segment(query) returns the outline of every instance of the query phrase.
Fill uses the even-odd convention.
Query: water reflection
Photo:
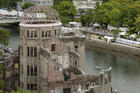
[[[88,74],[92,74],[97,73],[97,69],[95,67],[98,65],[106,69],[107,68],[111,66],[112,66],[113,69],[112,74],[112,82],[113,88],[119,88],[120,93],[140,93],[140,62],[136,62],[132,60],[123,58],[116,56],[114,56],[112,55],[99,52],[92,51],[90,50],[86,50],[86,62],[87,68],[86,66],[86,71]]]
[[[18,49],[19,41],[19,27],[14,25],[15,26],[3,27],[0,26],[0,29],[6,29],[9,33],[10,31],[10,40],[8,41],[10,41],[8,46],[6,47],[14,49]]]

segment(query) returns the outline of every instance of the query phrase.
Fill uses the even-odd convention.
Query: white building
[[[101,6],[102,2],[102,0],[73,0],[73,2],[77,10],[81,12],[78,12],[75,17],[76,18],[80,18],[82,14],[83,16],[87,10],[90,10],[95,9],[96,3],[99,2]]]
[[[53,6],[53,0],[22,0],[22,2],[18,2],[17,9],[19,11],[23,10],[21,8],[21,6],[26,2],[30,2],[36,5],[40,5]]]
[[[102,4],[102,0],[73,0],[74,5],[75,5],[77,10],[83,9],[81,10],[85,9],[84,10],[90,9],[94,9],[96,5],[96,4],[98,1],[101,5]]]

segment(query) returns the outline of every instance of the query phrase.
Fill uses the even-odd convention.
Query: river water
[[[106,53],[103,53],[91,50],[86,50],[86,73],[89,74],[94,74],[98,73],[96,67],[96,66],[100,66],[105,69],[106,69],[111,66],[113,68],[112,73],[112,83],[113,89],[118,89],[118,93],[140,93],[140,62],[138,62],[125,58],[124,58],[117,56]],[[11,37],[10,38],[10,44],[7,46],[13,49],[17,49],[19,44],[19,36],[18,27],[13,26],[13,27],[8,28],[0,27],[0,29],[7,29],[10,33]]]

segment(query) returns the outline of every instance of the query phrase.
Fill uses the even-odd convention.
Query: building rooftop
[[[28,24],[46,24],[55,23],[57,21],[61,22],[60,21],[60,17],[58,12],[54,9],[49,6],[35,6],[31,7],[24,11],[24,12],[21,18],[21,23]]]

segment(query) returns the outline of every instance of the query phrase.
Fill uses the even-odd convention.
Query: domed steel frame
[[[29,23],[30,24],[34,24],[36,22],[42,23],[46,22],[44,23],[48,22],[47,23],[56,21],[60,21],[60,17],[58,12],[54,9],[49,6],[34,6],[32,7],[31,7],[26,10],[25,11],[22,16],[21,19],[21,23],[28,24]]]

